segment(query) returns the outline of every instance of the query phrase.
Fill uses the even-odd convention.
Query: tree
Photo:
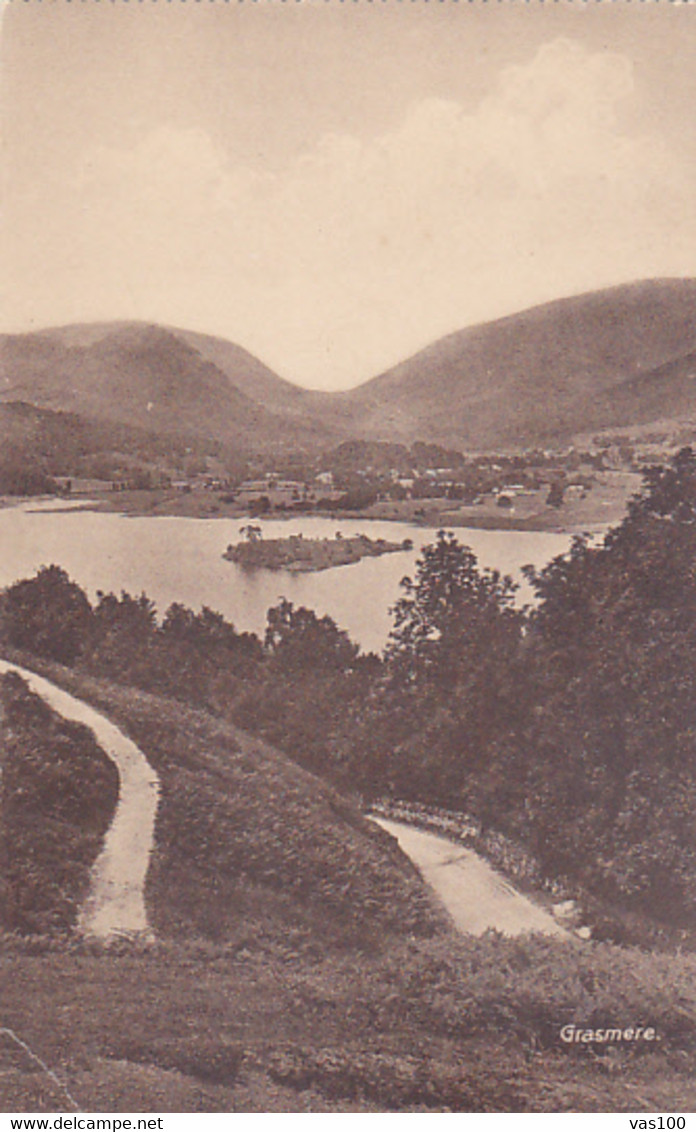
[[[515,746],[513,739],[525,700],[525,684],[519,661],[523,615],[513,607],[515,584],[495,571],[480,569],[473,553],[450,532],[439,531],[436,543],[424,549],[418,561],[415,580],[408,577],[402,580],[404,595],[393,608],[394,624],[385,656],[385,677],[372,705],[373,764],[381,768],[391,791],[475,811],[486,820],[512,782],[506,768]]]
[[[405,577],[400,584],[405,593],[392,609],[394,624],[387,649],[387,657],[393,670],[400,673],[408,683],[435,682],[444,690],[455,685],[463,665],[480,664],[500,646],[514,648],[520,637],[522,616],[513,606],[516,584],[508,577],[502,577],[499,572],[479,568],[475,555],[450,532],[439,530],[435,544],[425,547],[416,565],[416,578]]]
[[[222,615],[204,606],[198,614],[179,603],[174,603],[168,608],[159,632],[160,641],[165,647],[166,652],[186,657],[187,666],[192,664],[204,667],[212,663],[217,669],[242,670],[260,662],[264,656],[260,640],[255,634],[246,632],[239,633]]]
[[[93,611],[85,592],[69,578],[65,570],[56,565],[40,568],[34,578],[21,581],[5,589],[0,606],[0,621],[2,636],[10,644],[71,666],[89,646],[93,624]]]
[[[259,540],[263,537],[263,532],[260,526],[252,524],[248,524],[240,528],[240,534],[244,535],[244,536],[248,542],[255,542]]]
[[[553,480],[550,485],[546,500],[546,505],[556,508],[560,508],[564,502],[565,486],[561,480]]]
[[[152,636],[157,624],[157,616],[155,604],[143,593],[137,598],[125,591],[118,597],[112,593],[106,594],[99,591],[95,615],[97,631],[101,634],[116,628],[132,638],[147,639]]]
[[[288,671],[307,670],[318,672],[351,670],[360,650],[327,614],[319,618],[313,611],[303,607],[297,607],[283,597],[277,606],[268,609],[264,645],[276,668]]]
[[[646,516],[656,516],[673,520],[683,524],[693,523],[696,518],[696,455],[691,447],[685,447],[678,452],[669,466],[652,466],[645,471],[643,477],[643,490],[629,503],[628,520],[621,526],[625,529]]]
[[[121,596],[99,593],[97,605],[94,612],[94,648],[88,660],[91,666],[116,678],[135,683],[141,682],[146,687],[153,687],[152,653],[157,631],[157,612],[154,604],[144,593],[136,598],[122,590]]]

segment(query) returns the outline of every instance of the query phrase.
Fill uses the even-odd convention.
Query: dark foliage
[[[59,487],[55,480],[40,469],[27,464],[24,460],[13,461],[5,456],[0,464],[0,494],[22,496],[33,496],[55,494],[59,493]]]
[[[86,894],[90,868],[99,851],[118,797],[118,776],[114,766],[97,745],[88,728],[60,719],[36,696],[29,693],[22,679],[12,672],[0,679],[0,750],[2,791],[0,795],[0,916],[4,929],[34,934],[73,927],[79,902]]]
[[[535,678],[534,709],[528,720],[526,742],[535,759],[529,761],[526,820],[537,850],[549,867],[574,872],[599,891],[641,906],[677,923],[696,918],[696,843],[691,816],[696,798],[696,458],[684,449],[669,468],[649,470],[644,492],[633,501],[625,521],[596,547],[578,538],[568,555],[556,559],[532,579],[540,601],[530,620],[527,657]]]
[[[3,638],[11,645],[66,664],[72,664],[83,654],[92,628],[93,614],[88,598],[78,585],[70,581],[65,571],[60,566],[53,565],[41,568],[33,579],[21,581],[5,590],[0,605],[0,630]]]

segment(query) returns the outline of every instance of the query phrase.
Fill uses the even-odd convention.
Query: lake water
[[[263,634],[267,609],[283,597],[332,617],[364,650],[383,648],[392,622],[388,610],[399,596],[400,578],[413,572],[420,549],[434,540],[437,530],[383,521],[336,519],[303,516],[289,520],[255,520],[268,538],[300,533],[307,537],[331,537],[340,529],[344,535],[360,533],[395,541],[412,538],[413,552],[399,552],[316,573],[296,574],[264,570],[248,571],[221,558],[228,544],[242,540],[240,529],[249,519],[195,519],[176,517],[133,517],[98,511],[56,509],[56,502],[36,502],[0,509],[0,587],[31,575],[43,565],[58,564],[94,598],[97,590],[148,594],[162,614],[174,600],[197,610],[204,604],[225,615],[237,628]],[[521,567],[529,562],[539,567],[570,546],[570,536],[553,533],[459,529],[456,536],[473,550],[482,566],[494,567],[522,582]],[[524,582],[518,597],[522,603],[532,596]]]

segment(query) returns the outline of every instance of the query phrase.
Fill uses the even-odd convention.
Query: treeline
[[[206,456],[222,456],[220,443],[186,435],[157,434],[139,426],[85,419],[74,413],[44,409],[22,402],[0,403],[0,494],[47,494],[57,491],[56,477],[81,477],[105,479],[132,479],[137,476],[159,480],[163,473],[178,471],[186,474],[206,469]],[[245,462],[230,455],[227,462],[235,469],[244,468]]]
[[[55,565],[5,591],[0,602],[0,634],[8,644],[120,681],[199,705],[267,738],[304,765],[368,796],[387,794],[467,811],[485,827],[501,830],[527,846],[549,876],[569,875],[600,896],[678,926],[696,923],[696,684],[696,456],[685,448],[668,468],[651,468],[624,521],[597,546],[576,538],[571,551],[530,576],[538,601],[530,611],[516,608],[512,580],[479,567],[473,554],[447,531],[425,550],[393,611],[393,630],[384,655],[364,654],[332,620],[284,600],[269,611],[265,640],[237,631],[218,614],[172,605],[161,620],[148,597],[99,595],[95,604]]]
[[[57,494],[61,491],[58,482],[40,469],[25,464],[19,461],[14,462],[5,456],[0,462],[0,495],[30,496]]]

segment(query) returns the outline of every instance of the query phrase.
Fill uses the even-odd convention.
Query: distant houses
[[[299,508],[316,505],[318,501],[333,500],[340,497],[341,493],[333,490],[333,476],[329,473],[320,473],[311,483],[269,475],[261,479],[251,479],[243,482],[235,491],[235,502],[242,506],[254,508],[262,504],[272,509],[282,509]]]
[[[55,480],[62,494],[69,496],[88,496],[100,493],[111,488],[111,481],[106,481],[101,479],[82,477],[76,477],[56,476]]]
[[[262,479],[245,481],[235,490],[235,502],[243,506],[257,504],[262,500],[268,500],[269,506],[274,508],[292,506],[305,501],[313,501],[315,497],[306,484],[300,481],[288,480],[270,476]]]

